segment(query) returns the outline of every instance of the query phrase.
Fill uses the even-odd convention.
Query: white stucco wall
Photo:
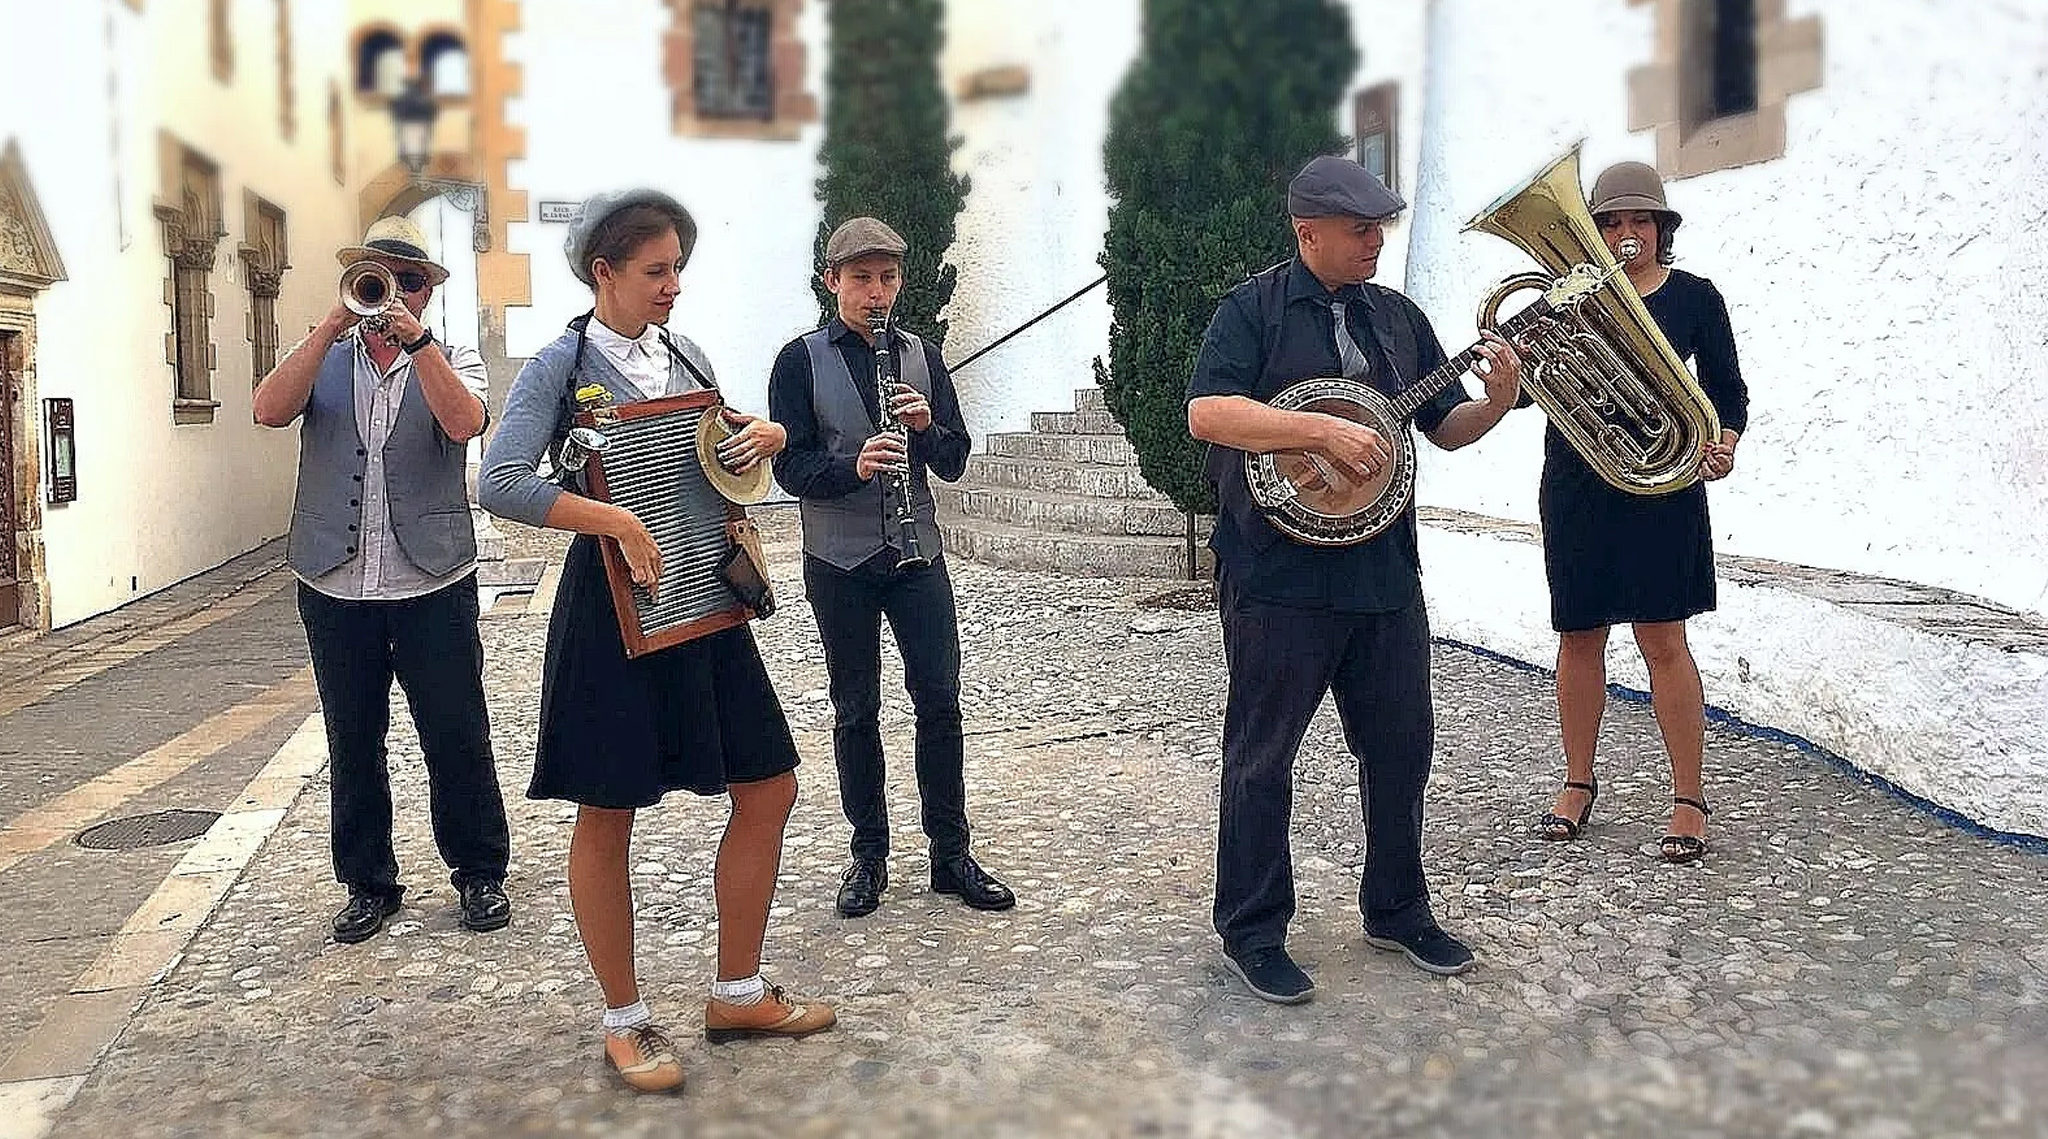
[[[948,360],[961,360],[1101,275],[1100,258],[1109,202],[1101,161],[1110,100],[1138,49],[1138,0],[1105,0],[1099,3],[995,4],[969,0],[948,5],[948,42],[941,69],[949,92],[957,92],[962,78],[982,69],[1016,64],[1030,69],[1029,92],[954,103],[953,127],[964,138],[954,165],[973,180],[951,255],[961,277],[949,309]],[[978,438],[990,431],[1023,430],[1032,411],[1072,409],[1072,391],[1094,386],[1092,361],[1108,352],[1109,307],[1105,290],[1099,287],[959,373],[957,380],[968,425]]]
[[[2048,603],[2048,392],[2032,363],[2048,320],[2048,244],[2038,222],[2048,191],[2048,89],[2038,70],[2048,51],[2048,7],[1986,4],[1963,20],[1942,0],[1792,0],[1789,17],[1821,16],[1826,70],[1820,88],[1791,97],[1783,158],[1670,183],[1671,203],[1687,217],[1677,242],[1680,266],[1713,279],[1727,297],[1753,401],[1737,475],[1713,489],[1714,532],[1720,549],[1939,584],[2040,613]],[[1578,136],[1586,137],[1586,178],[1614,160],[1653,158],[1652,138],[1626,131],[1626,70],[1652,58],[1652,7],[1591,0],[1505,6],[1485,0],[1436,0],[1431,17],[1428,104],[1408,282],[1447,342],[1469,340],[1475,303],[1496,279],[1529,263],[1505,241],[1455,232],[1465,219]],[[1473,450],[1428,461],[1420,488],[1422,501],[1533,520],[1542,420],[1532,411],[1516,416]],[[1571,67],[1531,67],[1532,60],[1569,58]]]
[[[53,623],[61,626],[119,605],[242,553],[286,530],[295,474],[296,436],[255,427],[249,407],[253,381],[246,327],[248,296],[237,249],[247,237],[243,194],[249,189],[286,208],[292,263],[278,305],[281,340],[293,343],[333,300],[332,252],[353,226],[350,200],[331,179],[326,124],[326,83],[339,72],[340,12],[315,4],[293,5],[297,136],[288,143],[279,130],[274,5],[243,1],[230,9],[237,46],[233,82],[223,85],[210,73],[206,5],[198,0],[161,0],[138,14],[125,3],[0,1],[0,26],[31,31],[0,73],[0,138],[17,138],[69,277],[36,299],[38,396],[75,399],[79,499],[43,512]],[[167,131],[220,164],[226,228],[212,280],[217,361],[212,396],[221,403],[211,424],[173,425],[173,372],[164,359],[166,258],[151,206],[159,188],[159,130]]]
[[[1750,721],[1798,735],[1913,794],[2004,832],[2048,837],[2048,656],[1931,635],[1788,590],[1721,580],[1718,610],[1689,621],[1689,637],[1709,703]],[[1425,526],[1420,533],[1425,589],[1434,633],[1549,668],[1555,664],[1556,638],[1550,629],[1540,545]],[[1627,630],[1617,630],[1610,642],[1609,681],[1642,691],[1648,688],[1647,672]],[[1719,769],[1708,754],[1708,784],[1738,781],[1741,773]]]
[[[765,412],[767,379],[775,354],[789,338],[816,326],[818,310],[808,283],[819,208],[814,192],[821,123],[806,127],[796,142],[683,138],[671,128],[672,95],[662,70],[663,35],[674,17],[670,6],[634,0],[580,0],[575,4],[527,4],[523,9],[522,30],[507,39],[507,55],[524,69],[524,94],[507,108],[511,122],[525,131],[528,159],[512,163],[510,182],[530,198],[529,217],[511,222],[508,241],[513,251],[531,253],[533,306],[507,312],[507,353],[527,357],[560,334],[569,319],[591,308],[591,293],[571,275],[562,248],[566,226],[535,222],[541,201],[578,201],[593,193],[648,184],[672,194],[692,210],[701,232],[670,327],[703,345],[731,402],[746,409]],[[813,2],[803,7],[799,31],[809,47],[807,89],[823,95],[824,7]]]
[[[1347,0],[1354,38],[1360,57],[1357,70],[1338,111],[1339,130],[1353,143],[1346,156],[1356,158],[1357,125],[1352,98],[1363,89],[1385,82],[1398,83],[1396,135],[1396,188],[1413,205],[1421,162],[1426,82],[1429,0]],[[1391,228],[1380,258],[1376,282],[1397,289],[1404,285],[1413,212]]]

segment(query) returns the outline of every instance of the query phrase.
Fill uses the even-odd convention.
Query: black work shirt
[[[1342,298],[1349,330],[1370,364],[1369,384],[1384,395],[1398,395],[1447,359],[1425,315],[1407,297],[1378,285],[1346,285],[1332,294],[1297,258],[1251,277],[1226,296],[1207,329],[1187,391],[1188,400],[1208,396],[1242,396],[1265,402],[1300,380],[1341,375],[1329,297]],[[1219,515],[1211,540],[1220,568],[1244,596],[1278,604],[1351,613],[1389,612],[1404,608],[1420,598],[1419,563],[1413,507],[1374,539],[1346,547],[1316,547],[1287,538],[1253,505],[1243,472],[1243,451],[1212,445],[1210,473],[1217,480]],[[1425,433],[1436,429],[1453,408],[1471,399],[1461,382],[1455,382],[1417,411],[1415,422]]]
[[[779,485],[799,498],[835,498],[849,494],[864,484],[855,472],[855,457],[835,455],[825,449],[813,405],[813,377],[809,354],[801,336],[784,345],[772,368],[768,393],[770,418],[787,430],[787,447],[773,458],[772,467]],[[932,423],[924,432],[908,431],[910,460],[949,482],[962,477],[972,446],[953,384],[935,343],[922,339],[931,388]],[[880,409],[874,350],[860,333],[835,316],[825,329],[846,364],[871,421],[879,424]],[[900,350],[904,342],[892,329],[891,345]]]

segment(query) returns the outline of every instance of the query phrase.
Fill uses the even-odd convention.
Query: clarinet
[[[908,454],[908,430],[896,416],[891,406],[891,395],[899,380],[895,355],[888,342],[889,318],[886,310],[870,309],[869,314],[869,331],[874,339],[879,420],[880,428],[903,440]],[[901,558],[895,567],[897,571],[920,569],[930,565],[930,559],[921,553],[914,510],[911,498],[913,491],[907,463],[905,469],[889,471],[885,488],[895,493],[896,507],[893,520],[896,527]],[[884,514],[887,521],[888,509],[885,495]]]

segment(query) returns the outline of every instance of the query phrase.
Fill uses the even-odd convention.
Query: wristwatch
[[[414,355],[435,341],[432,329],[423,329],[422,336],[415,341],[401,346],[403,351],[409,355]]]

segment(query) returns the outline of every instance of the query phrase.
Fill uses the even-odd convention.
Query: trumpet
[[[373,331],[382,330],[389,321],[382,315],[394,296],[399,295],[395,275],[381,263],[365,259],[353,262],[343,270],[339,284],[340,302],[352,313],[361,318],[364,326]]]

